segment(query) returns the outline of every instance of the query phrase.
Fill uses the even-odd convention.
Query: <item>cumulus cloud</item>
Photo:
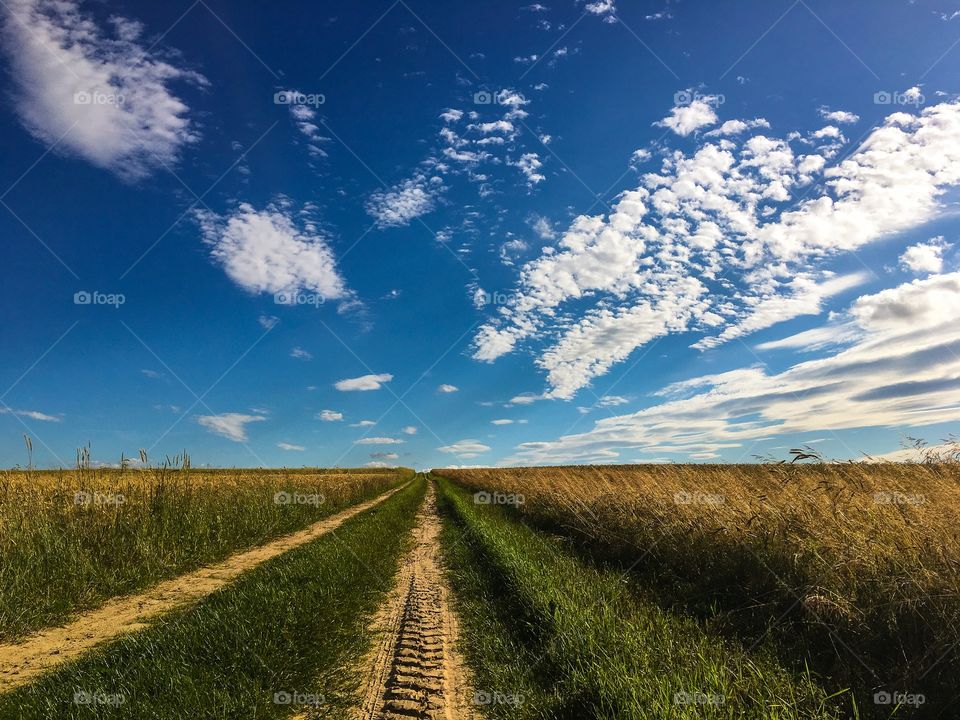
[[[404,434],[413,435],[417,433],[418,429],[416,426],[404,426],[401,430]]]
[[[300,445],[292,444],[284,442],[277,443],[277,447],[283,450],[288,451],[305,451],[305,447]]]
[[[198,211],[196,215],[204,241],[209,248],[211,257],[235,283],[248,292],[282,295],[281,302],[295,302],[300,293],[308,293],[315,297],[315,304],[328,300],[345,300],[351,295],[339,271],[327,238],[312,221],[297,222],[289,203],[282,200],[258,211],[251,204],[241,203],[231,214],[221,216],[207,210]]]
[[[367,438],[362,438],[356,441],[355,444],[364,445],[382,445],[403,444],[405,440],[387,437],[365,437]]]
[[[687,136],[703,127],[715,124],[719,120],[714,107],[715,99],[711,97],[697,98],[687,103],[681,103],[672,108],[670,115],[655,124],[669,129],[681,136]]]
[[[755,444],[772,437],[817,431],[872,427],[913,427],[960,420],[960,328],[953,320],[960,312],[960,273],[934,275],[856,299],[846,310],[846,347],[824,357],[797,363],[776,374],[757,367],[745,367],[713,375],[700,376],[674,384],[659,393],[666,400],[634,413],[598,420],[589,431],[551,441],[520,444],[508,464],[532,464],[623,460],[623,452],[685,454],[730,452],[735,457],[748,456]],[[824,335],[836,335],[836,327],[826,327]],[[854,456],[858,448],[847,449]]]
[[[376,425],[376,421],[366,420],[362,420],[358,422],[350,424],[350,427],[370,427]]]
[[[827,108],[821,107],[818,112],[822,118],[831,122],[846,124],[850,124],[858,122],[860,118],[859,116],[851,112],[839,110],[835,111],[831,111]]]
[[[586,3],[585,8],[586,12],[596,15],[604,16],[608,18],[614,15],[616,11],[614,0],[594,0],[596,1]]]
[[[707,337],[696,345],[702,350],[803,314],[820,313],[824,300],[851,289],[864,280],[860,273],[836,277],[825,265],[833,256],[930,221],[942,210],[941,196],[960,183],[960,103],[943,103],[914,114],[895,112],[869,134],[860,147],[834,166],[809,150],[810,140],[796,133],[783,140],[763,133],[704,141],[693,152],[664,152],[660,170],[641,175],[639,187],[623,192],[606,215],[577,216],[557,243],[521,267],[515,291],[475,336],[474,358],[489,362],[515,350],[520,341],[547,341],[536,362],[547,373],[548,397],[567,399],[646,343],[670,333],[695,331]],[[792,201],[801,189],[805,198]]]
[[[226,413],[217,415],[199,416],[196,421],[203,427],[215,434],[236,442],[246,442],[248,438],[247,433],[247,425],[254,422],[260,422],[266,420],[264,416],[239,413]]]
[[[903,268],[918,274],[929,273],[940,273],[943,267],[943,253],[949,246],[941,235],[926,242],[918,243],[907,248],[899,258],[900,264]]]
[[[303,349],[299,347],[294,347],[291,351],[290,356],[296,359],[310,360],[314,357],[310,352]]]
[[[317,419],[327,422],[331,422],[342,421],[344,416],[341,412],[325,409],[320,412],[316,415]]]
[[[452,393],[456,392],[460,389],[454,385],[448,384],[442,384],[437,387],[438,392],[443,393]]]
[[[10,0],[4,4],[2,33],[16,88],[15,110],[25,128],[36,138],[47,144],[57,143],[57,151],[78,157],[129,180],[141,179],[160,166],[176,164],[183,147],[198,140],[197,129],[189,117],[189,106],[170,89],[176,82],[206,85],[205,77],[177,65],[153,47],[148,49],[140,39],[143,29],[141,22],[117,16],[110,17],[110,30],[103,28],[73,0]]]
[[[334,387],[338,390],[343,391],[371,391],[380,389],[384,383],[389,382],[394,378],[392,374],[384,373],[386,374],[370,374],[355,378],[341,380],[335,383]]]

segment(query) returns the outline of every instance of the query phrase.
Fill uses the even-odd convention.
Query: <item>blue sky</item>
[[[960,5],[943,2],[641,2],[637,0],[438,4],[403,0],[355,4],[173,3],[6,0],[3,11],[0,225],[4,248],[0,370],[0,464],[26,464],[23,433],[32,436],[37,466],[69,465],[82,444],[102,463],[146,449],[152,459],[187,449],[196,465],[475,465],[586,462],[748,461],[808,442],[833,459],[894,452],[907,434],[939,442],[960,420],[960,287],[957,198],[960,175]]]

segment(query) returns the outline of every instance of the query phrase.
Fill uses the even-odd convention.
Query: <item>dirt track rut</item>
[[[35,680],[38,676],[82,655],[96,645],[113,639],[120,635],[146,627],[155,616],[197,601],[226,585],[242,573],[335,529],[346,521],[385,500],[396,492],[395,488],[372,499],[349,508],[298,531],[257,547],[234,555],[219,563],[161,582],[142,594],[111,599],[95,610],[85,613],[65,626],[46,629],[14,643],[0,645],[0,692],[8,691]]]
[[[381,640],[370,662],[371,669],[359,717],[363,720],[398,720],[402,719],[461,720],[477,717],[472,711],[470,684],[463,664],[456,650],[457,622],[449,603],[449,590],[442,570],[439,552],[440,521],[436,509],[436,493],[431,483],[423,506],[418,514],[414,535],[415,545],[405,559],[393,592],[377,618],[377,629],[381,634]]]

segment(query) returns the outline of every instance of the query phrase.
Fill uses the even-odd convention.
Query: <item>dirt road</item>
[[[229,583],[242,573],[337,528],[346,521],[385,500],[398,490],[393,489],[371,500],[351,507],[294,533],[279,538],[264,545],[234,555],[223,561],[160,583],[142,594],[111,599],[99,608],[82,615],[65,626],[43,630],[15,643],[0,645],[0,692],[7,691],[30,682],[61,664],[78,657],[96,645],[113,639],[122,634],[146,627],[154,616],[199,600]]]
[[[378,615],[376,627],[382,638],[367,665],[371,668],[361,709],[357,717],[366,720],[424,719],[465,720],[474,717],[470,684],[462,661],[455,648],[458,626],[449,603],[449,590],[442,571],[439,545],[440,523],[436,508],[436,492],[431,484],[413,532],[415,544],[403,563],[396,586]]]

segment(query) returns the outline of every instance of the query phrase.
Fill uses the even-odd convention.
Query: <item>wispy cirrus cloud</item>
[[[52,415],[34,410],[15,409],[4,407],[0,409],[0,414],[5,414],[26,417],[34,420],[46,422],[61,422],[61,417]]]
[[[777,373],[756,365],[674,383],[657,393],[664,401],[634,413],[598,420],[589,431],[551,441],[522,443],[506,464],[550,464],[570,462],[610,462],[643,458],[636,453],[695,457],[727,451],[746,458],[761,441],[778,436],[866,427],[913,427],[960,420],[960,329],[953,320],[960,312],[960,273],[950,273],[914,281],[856,299],[842,316],[831,324],[758,347],[762,351],[794,350],[816,337],[821,348],[833,345],[841,348],[819,358],[796,363]]]

